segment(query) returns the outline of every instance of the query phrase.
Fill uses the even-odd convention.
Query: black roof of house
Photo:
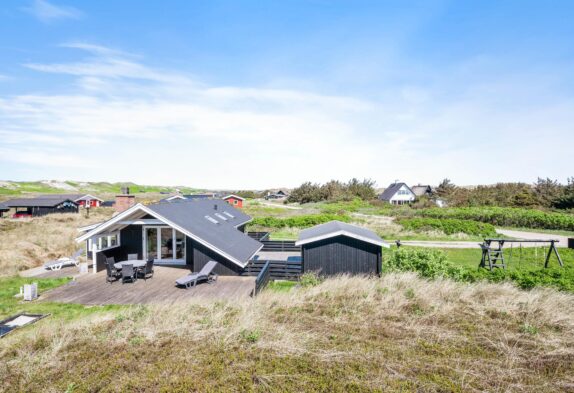
[[[5,205],[5,203],[0,203],[0,211],[7,211],[11,208],[9,206]]]
[[[397,182],[399,183],[394,183],[390,185],[383,192],[379,197],[379,199],[387,201],[389,201],[400,189],[403,186],[407,187],[412,192],[410,188],[406,183],[402,182]]]
[[[196,200],[188,201],[182,200],[165,203],[160,203],[147,206],[156,213],[190,232],[216,248],[245,263],[262,247],[261,243],[251,238],[235,228],[251,220],[251,217],[243,213],[221,200]]]
[[[67,197],[58,196],[58,198],[52,197],[47,198],[43,197],[29,198],[18,198],[9,200],[3,203],[7,206],[12,208],[21,207],[54,207],[59,205],[65,202],[70,202],[76,204],[73,200]]]
[[[118,229],[122,226],[120,222],[130,216],[131,212],[139,214],[141,219],[145,214],[150,214],[172,226],[211,249],[215,252],[243,266],[250,260],[253,255],[261,249],[263,245],[259,242],[251,238],[236,228],[251,220],[250,216],[233,207],[223,200],[193,200],[177,199],[172,201],[146,205],[138,204],[91,230],[75,240],[82,241],[107,229],[114,228]]]
[[[330,221],[330,222],[312,227],[304,230],[300,232],[296,245],[311,243],[336,236],[346,236],[358,239],[366,242],[387,247],[389,246],[374,232],[366,228],[353,225],[337,221]]]

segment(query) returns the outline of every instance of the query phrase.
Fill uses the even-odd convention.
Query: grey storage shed
[[[337,221],[333,221],[301,231],[296,244],[302,246],[302,272],[316,272],[321,275],[326,276],[346,273],[351,274],[380,274],[382,261],[382,247],[390,247],[379,236],[369,229]]]

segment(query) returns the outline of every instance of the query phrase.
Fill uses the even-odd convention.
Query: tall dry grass
[[[114,211],[110,208],[91,209],[90,216],[86,217],[83,210],[79,213],[54,214],[30,219],[0,219],[0,276],[6,276],[15,274],[19,271],[42,265],[49,260],[72,254],[78,247],[83,246],[75,243],[74,238],[78,236],[77,227],[109,219]]]
[[[70,323],[45,320],[35,327],[0,340],[0,377],[5,391],[206,391],[492,391],[540,392],[571,391],[574,387],[574,296],[548,289],[522,291],[508,284],[461,284],[446,280],[425,281],[412,274],[390,274],[380,278],[341,277],[330,279],[315,287],[296,289],[288,293],[265,291],[255,299],[234,303],[213,302],[171,306],[134,306],[118,312],[98,314]]]

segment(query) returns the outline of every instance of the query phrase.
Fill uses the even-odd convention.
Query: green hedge
[[[448,261],[447,256],[444,252],[437,250],[418,248],[400,248],[392,253],[390,256],[384,259],[382,271],[386,272],[395,271],[411,271],[416,272],[423,277],[429,278],[446,277],[459,280],[464,278],[464,268],[455,265]]]
[[[423,218],[403,218],[396,221],[407,230],[417,231],[434,230],[441,231],[447,235],[451,235],[459,233],[476,236],[496,236],[496,231],[494,226],[490,224],[470,220],[450,219],[442,219],[421,217]]]
[[[346,222],[350,222],[350,218],[348,215],[332,214],[313,214],[309,215],[304,215],[285,218],[267,217],[262,217],[254,218],[250,225],[257,225],[269,228],[283,228],[288,227],[305,228],[324,223],[335,220]]]
[[[404,210],[405,209],[391,211],[391,214],[398,216],[414,216],[444,219],[458,219],[479,221],[497,226],[502,226],[534,228],[565,230],[574,230],[574,215],[565,213],[551,212],[546,212],[534,209],[491,207],[468,207],[464,208],[437,208],[414,210],[416,209]]]

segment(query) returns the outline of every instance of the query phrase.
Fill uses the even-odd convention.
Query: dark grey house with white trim
[[[185,267],[198,272],[210,259],[219,262],[215,272],[221,275],[238,275],[243,273],[244,269],[255,254],[263,247],[261,243],[251,238],[244,233],[246,225],[252,218],[223,201],[215,200],[179,200],[148,205],[138,204],[128,209],[105,222],[84,228],[85,233],[77,238],[77,242],[87,242],[95,273],[105,269],[105,258],[113,256],[118,260],[127,259],[127,254],[137,254],[140,259],[154,258],[155,264]]]
[[[302,272],[316,272],[321,275],[327,276],[346,273],[351,274],[380,274],[382,262],[382,247],[390,247],[382,239],[371,230],[338,221],[333,221],[301,231],[299,238],[295,244],[302,246]]]
[[[3,203],[0,203],[0,217],[2,217],[4,213],[8,212],[10,209],[11,208],[7,206]]]
[[[69,198],[60,196],[54,196],[52,197],[20,198],[8,200],[4,202],[4,206],[15,209],[14,217],[38,216],[55,213],[78,213],[78,204]]]

